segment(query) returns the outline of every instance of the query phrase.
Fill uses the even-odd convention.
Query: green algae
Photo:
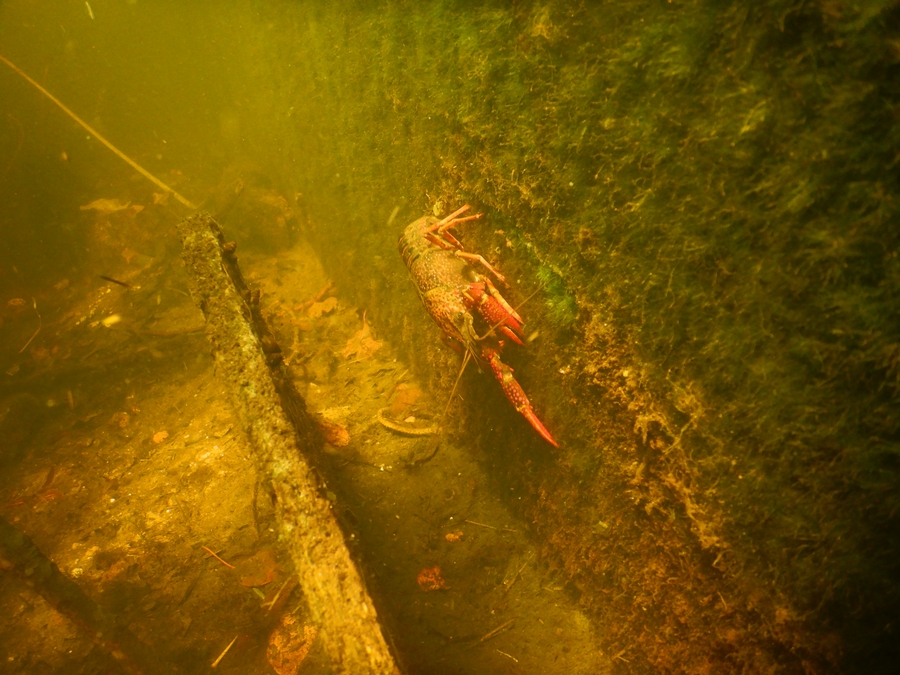
[[[316,103],[294,112],[287,134],[307,161],[292,170],[326,265],[376,280],[367,286],[343,282],[363,303],[378,307],[383,329],[404,337],[417,368],[426,373],[446,357],[409,325],[427,325],[403,270],[389,265],[399,227],[441,202],[444,211],[470,201],[486,218],[459,234],[468,248],[482,252],[517,282],[519,300],[539,288],[522,312],[542,337],[512,358],[532,397],[563,441],[563,451],[551,458],[511,414],[471,411],[460,419],[471,442],[492,445],[502,436],[515,439],[494,468],[499,483],[521,487],[548,561],[563,571],[597,615],[608,651],[627,658],[633,672],[760,672],[843,666],[863,672],[896,656],[888,630],[898,593],[897,540],[883,535],[897,525],[900,345],[897,203],[900,82],[896,3],[769,2],[749,4],[722,2],[517,3],[384,3],[337,10],[285,8],[278,21],[294,39],[278,45],[281,61],[304,64],[302,73],[283,73],[282,97]],[[497,403],[482,379],[467,381],[467,400]],[[401,222],[383,226],[395,205]],[[435,374],[434,383],[449,388],[449,376]]]

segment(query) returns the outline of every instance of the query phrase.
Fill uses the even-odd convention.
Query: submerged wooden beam
[[[52,607],[77,625],[87,636],[119,665],[121,670],[131,675],[145,675],[174,672],[171,667],[161,662],[158,655],[137,639],[131,631],[112,614],[89,598],[77,583],[62,573],[56,564],[46,557],[28,537],[0,517],[0,570],[12,572],[37,593]]]
[[[206,334],[211,344],[218,375],[227,385],[237,416],[251,444],[259,473],[270,481],[275,495],[281,540],[291,554],[306,600],[332,663],[332,672],[350,675],[382,675],[399,673],[387,644],[370,597],[347,548],[344,537],[304,455],[316,450],[317,437],[302,400],[291,384],[277,345],[259,313],[258,297],[246,287],[235,259],[233,243],[226,243],[220,228],[211,216],[201,213],[188,218],[178,225],[184,248],[183,256],[190,276],[192,296],[206,317]]]

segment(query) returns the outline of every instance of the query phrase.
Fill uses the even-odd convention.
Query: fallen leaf
[[[313,302],[307,311],[307,315],[311,318],[317,318],[330,313],[336,308],[338,301],[336,297],[330,297],[321,302]]]
[[[368,358],[381,347],[383,343],[374,339],[364,313],[363,318],[363,327],[350,338],[341,353],[344,358],[349,358],[355,355],[355,361],[361,361]]]
[[[61,291],[66,288],[69,284],[69,280],[68,279],[64,279],[59,282],[52,287],[57,291]]]
[[[449,542],[455,542],[459,541],[464,537],[464,533],[461,531],[457,531],[453,532],[449,532],[445,534],[445,540]]]
[[[153,193],[153,204],[167,205],[171,193],[167,192],[162,193]]]
[[[102,213],[113,213],[127,209],[131,205],[130,201],[124,204],[117,199],[98,199],[88,204],[80,207],[80,210],[96,210]]]
[[[441,570],[439,566],[424,569],[417,575],[417,583],[422,591],[428,592],[448,589],[441,574]]]
[[[26,302],[23,298],[13,298],[7,301],[7,307],[21,307],[25,306]]]
[[[167,439],[169,435],[168,432],[163,430],[155,433],[152,437],[154,443],[158,444],[162,442]]]
[[[246,587],[256,587],[263,586],[274,581],[277,573],[278,567],[273,551],[269,549],[262,549],[238,565],[238,570],[241,574],[240,583]]]
[[[270,635],[266,653],[268,662],[278,675],[295,675],[306,657],[317,634],[316,626],[309,625],[302,625],[293,614],[289,613],[284,615],[279,625]]]
[[[331,422],[322,418],[318,423],[319,428],[326,442],[334,447],[343,447],[348,445],[350,441],[350,435],[346,428],[340,424]]]

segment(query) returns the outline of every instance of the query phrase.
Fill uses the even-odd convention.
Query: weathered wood
[[[218,374],[228,386],[235,411],[250,441],[258,470],[273,486],[282,542],[291,553],[307,602],[332,663],[333,672],[351,675],[379,675],[399,673],[388,647],[371,600],[349,552],[329,502],[319,490],[314,474],[303,455],[316,449],[318,441],[303,402],[291,384],[281,360],[278,346],[258,311],[258,296],[247,289],[236,262],[233,244],[227,244],[217,223],[206,213],[188,217],[178,227],[184,246],[184,259],[190,276],[192,296],[206,317],[206,334],[211,344]]]
[[[55,563],[45,556],[29,538],[0,517],[0,569],[12,572],[37,593],[52,607],[73,622],[98,646],[118,663],[122,670],[130,675],[144,675],[174,672],[171,667],[161,663],[159,657],[135,637],[133,633],[114,616],[87,596],[78,584],[63,574]]]

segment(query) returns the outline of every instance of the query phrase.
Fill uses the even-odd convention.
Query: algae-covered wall
[[[601,642],[614,672],[881,672],[897,659],[898,560],[900,327],[897,192],[900,151],[900,5],[887,1],[636,1],[550,2],[305,3],[258,7],[273,29],[255,55],[263,78],[276,81],[272,109],[282,149],[269,158],[296,191],[312,237],[339,285],[370,309],[377,330],[404,341],[417,368],[448,390],[457,363],[441,346],[396,255],[396,238],[405,223],[435,208],[444,213],[467,201],[486,217],[460,234],[470,249],[484,253],[513,280],[513,303],[538,290],[521,310],[540,338],[509,359],[563,448],[555,452],[534,436],[483,376],[466,376],[457,430],[489,464],[512,507],[529,513],[548,564],[564,572],[598,621]]]

